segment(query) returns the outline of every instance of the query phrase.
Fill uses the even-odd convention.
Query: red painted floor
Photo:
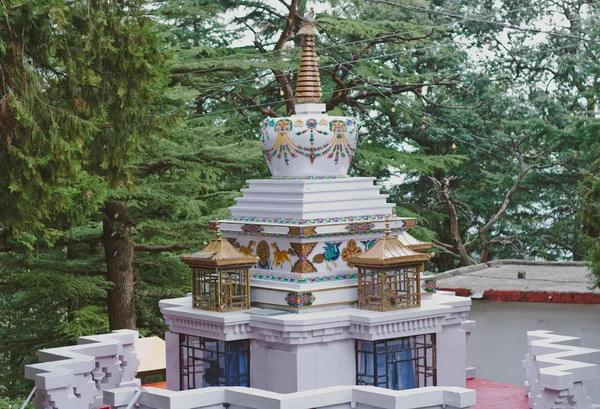
[[[505,384],[479,379],[471,379],[467,381],[467,388],[476,390],[477,394],[477,404],[470,409],[528,409],[527,399],[524,390],[523,386]],[[166,382],[161,382],[157,383],[143,385],[166,389]]]
[[[528,403],[523,386],[505,384],[479,379],[469,379],[467,382],[467,388],[476,390],[477,394],[477,404],[470,409],[528,409]]]

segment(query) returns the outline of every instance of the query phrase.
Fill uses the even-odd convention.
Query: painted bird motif
[[[364,246],[365,247],[365,251],[369,250],[374,244],[377,240],[378,239],[371,239],[373,240],[369,240],[361,241],[361,242]]]
[[[313,257],[312,262],[318,264],[324,262],[326,266],[327,270],[332,270],[329,264],[330,263],[337,267],[337,265],[335,261],[339,259],[340,255],[340,247],[343,242],[326,242],[323,248],[325,252],[317,254]]]

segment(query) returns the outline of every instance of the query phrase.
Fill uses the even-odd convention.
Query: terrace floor
[[[523,386],[505,384],[496,382],[479,379],[469,379],[467,382],[467,388],[476,390],[477,394],[477,404],[470,409],[528,409],[528,405],[527,398],[525,394]]]

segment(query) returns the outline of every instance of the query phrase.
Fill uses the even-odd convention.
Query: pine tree
[[[591,288],[600,288],[600,159],[596,159],[593,163],[590,170],[581,185],[582,204],[580,210],[580,216],[583,222],[586,239],[586,243],[589,248],[586,259],[589,264],[591,271],[590,277],[591,281]],[[596,158],[600,158],[600,144],[596,142],[591,151]]]
[[[126,293],[135,279],[131,270],[111,268],[120,257],[110,250],[103,258],[97,245],[101,235],[102,213],[112,224],[120,193],[135,184],[132,163],[163,120],[154,103],[166,81],[166,56],[142,1],[132,0],[116,1],[38,2],[30,1],[16,2],[8,0],[0,3],[0,66],[0,191],[0,226],[3,241],[0,246],[1,340],[0,360],[6,369],[0,376],[0,385],[13,395],[22,383],[23,364],[32,359],[39,348],[68,342],[85,333],[105,332],[109,328],[105,312],[107,290],[112,306],[132,299],[133,292]],[[123,228],[107,226],[104,242],[108,245],[127,237]],[[132,315],[120,310],[110,318],[113,322],[121,314]],[[127,240],[122,250],[127,254]],[[78,257],[83,250],[85,258]]]

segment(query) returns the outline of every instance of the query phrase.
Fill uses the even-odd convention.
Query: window
[[[428,334],[416,336],[378,341],[366,341],[356,340],[356,347],[357,385],[368,385],[397,390],[401,390],[429,386],[436,386],[437,382],[436,375],[436,363],[435,334]]]
[[[181,334],[180,339],[180,389],[184,390],[215,386],[250,386],[249,368],[250,363],[249,340],[233,341],[224,341]]]

